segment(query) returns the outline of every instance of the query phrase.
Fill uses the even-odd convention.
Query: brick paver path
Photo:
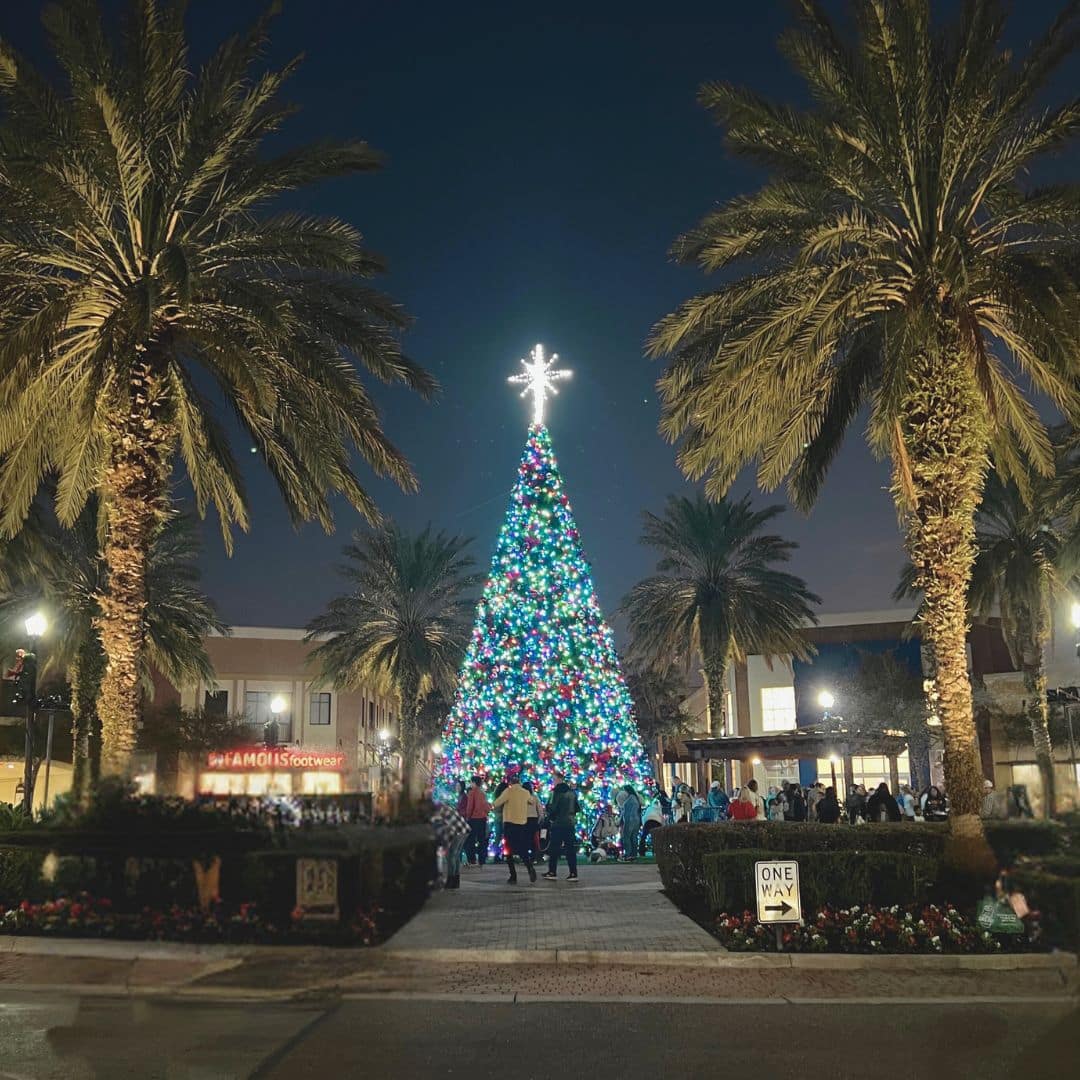
[[[502,863],[463,869],[461,890],[436,893],[420,913],[387,943],[386,950],[446,949],[599,950],[638,951],[720,951],[719,942],[682,913],[662,894],[659,876],[653,863],[592,866],[581,865],[579,883],[565,882],[566,866],[560,867],[560,880],[531,883],[521,867],[517,886],[506,885],[507,871]]]

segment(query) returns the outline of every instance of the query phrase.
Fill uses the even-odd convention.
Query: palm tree
[[[1080,36],[1077,4],[1070,5],[1021,63],[998,46],[1004,17],[994,0],[970,0],[961,21],[947,33],[932,29],[924,0],[853,0],[858,39],[846,42],[814,0],[799,0],[800,24],[781,39],[781,48],[807,83],[816,106],[806,111],[771,103],[748,91],[715,82],[702,87],[701,100],[727,129],[729,146],[770,170],[764,187],[717,208],[675,244],[675,257],[730,276],[715,291],[692,298],[656,326],[650,352],[672,358],[660,382],[664,434],[682,442],[678,461],[689,478],[708,477],[707,493],[723,495],[744,465],[757,462],[759,484],[770,490],[787,479],[794,503],[811,506],[850,424],[867,408],[870,446],[892,462],[893,494],[905,525],[907,548],[925,598],[922,633],[934,652],[953,834],[949,857],[956,867],[987,868],[989,854],[979,819],[981,780],[966,663],[967,587],[975,555],[974,521],[988,461],[1013,480],[1029,462],[1040,475],[1052,475],[1053,455],[1048,433],[1017,381],[1018,373],[1070,417],[1080,414],[1080,309],[1076,256],[1080,246],[1080,193],[1074,185],[1031,189],[1025,176],[1045,153],[1063,146],[1080,128],[1080,104],[1041,109],[1040,92]]]
[[[417,486],[407,461],[388,439],[356,365],[382,381],[403,383],[428,397],[436,388],[432,378],[402,354],[396,332],[407,322],[401,309],[369,285],[381,265],[350,224],[291,211],[273,214],[266,207],[281,195],[325,178],[372,171],[381,158],[363,142],[325,142],[268,154],[263,145],[293,111],[279,96],[297,61],[276,72],[255,70],[267,38],[268,17],[226,43],[192,75],[178,1],[130,0],[124,34],[111,44],[92,0],[71,0],[45,7],[44,19],[62,81],[53,83],[0,40],[0,430],[0,534],[17,532],[45,475],[58,476],[58,518],[70,527],[93,492],[100,494],[105,516],[103,555],[109,577],[95,621],[107,658],[99,705],[107,769],[123,772],[136,739],[150,548],[168,508],[168,480],[178,462],[186,470],[200,515],[215,506],[228,546],[232,526],[250,522],[241,476],[215,403],[231,411],[278,484],[292,518],[332,527],[331,498],[339,492],[369,520],[378,518],[374,503],[354,470],[351,454],[408,490]]]
[[[674,661],[663,668],[641,662],[625,667],[626,683],[633,702],[634,717],[641,739],[657,766],[656,781],[663,785],[663,742],[665,738],[677,738],[689,732],[691,717],[683,710],[683,702],[687,695],[684,676]]]
[[[661,668],[679,656],[687,663],[696,655],[702,659],[712,733],[721,736],[726,728],[727,665],[752,653],[773,657],[787,653],[806,660],[811,652],[802,630],[816,620],[812,606],[820,602],[801,579],[775,567],[788,561],[797,544],[760,531],[784,511],[781,505],[754,510],[747,495],[735,502],[725,498],[711,503],[699,494],[694,499],[670,496],[663,519],[646,511],[641,541],[661,553],[656,575],[637,583],[623,602],[632,638],[632,653]]]
[[[326,638],[311,653],[323,677],[349,690],[370,684],[399,698],[401,713],[400,739],[407,770],[420,750],[424,704],[433,693],[451,700],[470,632],[471,592],[482,578],[471,572],[475,560],[466,551],[472,540],[431,530],[430,526],[413,537],[392,524],[357,534],[343,552],[348,562],[339,569],[351,588],[347,594],[332,600],[327,610],[308,625],[308,641]]]
[[[31,521],[7,546],[13,569],[8,585],[0,591],[0,621],[41,606],[50,616],[49,646],[43,670],[64,671],[71,688],[72,732],[74,765],[73,788],[80,802],[86,802],[91,780],[91,738],[97,724],[97,704],[107,663],[97,625],[100,597],[107,581],[100,543],[100,515],[94,498],[89,501],[70,530],[60,526],[36,505]],[[208,634],[229,632],[199,587],[197,526],[191,517],[171,511],[154,537],[147,565],[147,602],[142,611],[147,648],[140,660],[140,683],[143,697],[152,691],[151,669],[155,669],[176,685],[196,681],[213,683],[213,670],[203,641]]]

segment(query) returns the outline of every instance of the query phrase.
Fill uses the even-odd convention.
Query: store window
[[[852,767],[854,783],[864,785],[869,793],[884,781],[892,789],[888,758],[883,755],[852,756]],[[844,798],[844,779],[842,762],[833,763],[827,758],[818,758],[818,778],[827,785],[831,784],[832,769],[835,768],[839,798]],[[910,760],[906,750],[896,758],[900,784],[910,783]]]
[[[275,691],[249,691],[245,692],[245,705],[244,714],[246,723],[252,728],[252,734],[261,742],[266,724],[272,719],[276,719],[278,726],[278,742],[283,743],[292,741],[292,703],[290,694],[282,694]],[[280,698],[284,704],[284,709],[275,716],[270,707],[275,698]]]
[[[764,782],[766,786],[779,788],[784,780],[794,783],[799,783],[799,758],[788,759],[770,760],[764,762],[762,766],[755,768],[755,775],[760,767],[764,772]]]
[[[796,726],[796,712],[794,688],[790,686],[761,688],[762,730],[766,732],[794,730]]]
[[[328,726],[331,722],[331,694],[327,692],[311,693],[310,708],[310,724],[316,726]]]
[[[209,717],[225,718],[228,713],[228,690],[207,690],[204,696],[204,714]]]

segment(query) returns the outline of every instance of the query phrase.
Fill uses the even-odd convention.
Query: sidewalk
[[[716,939],[683,914],[663,895],[655,864],[581,865],[579,883],[565,881],[566,869],[561,867],[559,881],[538,880],[534,886],[520,867],[517,886],[506,885],[507,871],[502,863],[462,871],[460,890],[437,893],[414,919],[384,946],[387,953],[420,957],[437,949],[443,959],[489,961],[498,953],[546,953],[562,950],[614,953],[675,953],[706,954],[724,951]]]

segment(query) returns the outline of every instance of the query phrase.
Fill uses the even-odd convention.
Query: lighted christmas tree
[[[631,699],[619,668],[612,635],[603,617],[543,418],[545,396],[568,372],[554,370],[538,345],[522,375],[512,378],[534,396],[533,421],[474,626],[457,693],[443,739],[442,779],[446,788],[475,773],[494,780],[517,768],[546,790],[554,770],[563,771],[577,786],[582,807],[578,828],[586,833],[604,803],[613,803],[617,787],[630,783],[640,792],[653,783],[632,715]]]

